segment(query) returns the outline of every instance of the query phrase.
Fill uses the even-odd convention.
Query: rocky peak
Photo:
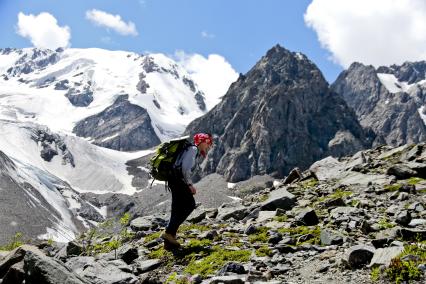
[[[420,61],[416,62],[404,62],[401,66],[395,65],[391,65],[390,67],[384,66],[379,67],[377,70],[378,73],[394,74],[397,79],[402,82],[406,82],[409,84],[414,84],[426,79],[426,61]]]
[[[302,54],[289,51],[277,45],[267,52],[251,70],[232,84],[221,102],[206,115],[192,122],[185,132],[209,131],[219,136],[218,142],[200,173],[201,176],[214,171],[225,176],[229,181],[238,181],[257,174],[273,173],[280,177],[296,166],[304,167],[326,154],[340,155],[362,148],[365,141],[365,136],[353,113],[339,96],[329,91],[327,83],[318,68]]]
[[[60,58],[57,52],[46,49],[32,48],[30,49],[26,49],[18,59],[13,67],[11,67],[7,70],[7,74],[14,77],[19,76],[22,74],[28,74],[36,70],[44,68],[49,65],[54,64],[59,61]]]
[[[370,65],[364,65],[360,63],[354,63],[346,70],[341,73],[331,87],[333,91],[342,95],[349,106],[353,108],[361,124],[365,127],[371,128],[376,134],[375,145],[386,144],[397,146],[407,143],[416,143],[425,139],[426,135],[426,128],[421,116],[422,107],[426,101],[426,89],[425,85],[418,82],[424,79],[426,65],[424,61],[415,63],[405,63],[401,66],[380,67],[376,69]]]

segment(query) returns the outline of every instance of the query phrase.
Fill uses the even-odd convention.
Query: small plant
[[[288,220],[288,216],[286,215],[279,215],[281,216],[276,216],[272,219],[275,221],[280,222],[284,222]]]
[[[162,232],[160,231],[161,232],[157,232],[147,235],[146,237],[145,235],[144,242],[144,243],[148,243],[154,240],[159,238]]]
[[[52,238],[49,238],[47,241],[48,245],[51,246],[55,243],[54,242]]]
[[[199,260],[190,262],[184,271],[192,275],[197,274],[205,277],[210,274],[213,274],[219,269],[227,262],[230,261],[247,262],[250,258],[251,253],[249,250],[229,251],[221,248],[217,248],[214,252],[207,256]]]
[[[395,225],[389,222],[389,221],[386,217],[382,217],[378,222],[379,228],[383,230],[384,229],[393,228]]]
[[[263,202],[267,200],[268,200],[269,196],[269,194],[262,194],[264,195],[260,195],[258,198],[258,202]]]
[[[399,258],[396,258],[391,261],[390,267],[385,270],[386,275],[393,281],[398,284],[401,283],[405,283],[411,280],[419,280],[424,273],[419,269],[417,267],[416,263],[412,261],[403,261]]]
[[[281,228],[277,231],[283,234],[289,235],[295,238],[300,238],[298,237],[304,236],[311,235],[312,237],[306,240],[297,242],[296,245],[309,244],[320,244],[320,238],[321,228],[318,226],[298,226],[300,227],[286,228]]]
[[[259,248],[255,251],[257,257],[271,256],[272,254],[272,250],[267,246],[263,246]]]
[[[380,278],[380,268],[378,267],[373,267],[370,273],[370,278],[372,281],[373,282],[377,282]]]
[[[420,280],[424,275],[422,271],[418,268],[419,264],[426,263],[426,249],[424,244],[421,242],[411,245],[405,246],[404,251],[397,257],[392,260],[390,266],[384,270],[385,276],[393,282],[398,283],[409,283],[413,280]],[[371,279],[380,279],[380,270],[377,269],[371,272]],[[404,256],[412,256],[409,258],[405,260]]]
[[[129,231],[127,226],[130,221],[130,213],[125,213],[119,219],[113,218],[109,219],[99,224],[97,228],[93,228],[84,234],[81,235],[80,239],[83,244],[84,255],[91,256],[100,253],[106,253],[114,250],[116,254],[118,248],[125,242],[132,239],[135,235],[133,232]]]
[[[166,281],[166,283],[183,284],[189,284],[192,282],[186,277],[178,277],[178,274],[175,272],[171,274]]]
[[[0,246],[0,250],[10,251],[22,245],[23,245],[23,239],[22,241],[23,235],[21,232],[17,232],[11,239],[9,243],[4,246]]]
[[[120,224],[123,226],[127,226],[129,224],[130,220],[130,215],[127,211],[120,219]]]
[[[403,184],[394,183],[396,184],[392,184],[386,185],[384,186],[384,190],[390,192],[397,191],[401,189],[402,185]]]
[[[408,179],[407,182],[410,185],[415,185],[421,182],[426,181],[425,179],[417,177],[412,177]]]
[[[249,241],[252,243],[262,242],[265,243],[267,242],[269,238],[268,233],[268,228],[266,227],[258,227],[257,229],[256,227],[256,232],[253,234],[249,235]]]
[[[318,180],[314,178],[312,178],[301,182],[301,185],[303,189],[307,189],[312,187],[316,187],[314,186],[318,185]]]

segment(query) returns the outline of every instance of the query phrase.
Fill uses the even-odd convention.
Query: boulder
[[[387,170],[387,174],[389,175],[393,175],[398,179],[405,179],[416,176],[417,174],[418,173],[414,170],[403,164],[397,164],[392,166]]]
[[[280,188],[271,192],[267,200],[261,203],[261,209],[264,210],[273,211],[279,208],[286,210],[288,210],[292,209],[295,205],[297,200],[296,197],[285,189],[284,188]]]
[[[369,264],[374,254],[375,250],[374,248],[369,246],[363,245],[357,245],[350,248],[349,249],[345,254],[342,260],[345,264],[351,268],[358,268],[364,265],[365,265]]]
[[[295,220],[296,222],[301,224],[302,225],[310,226],[317,225],[319,222],[319,220],[314,209],[307,207],[309,208],[305,208],[299,211],[295,218]]]
[[[316,176],[318,180],[323,181],[340,178],[339,177],[341,176],[344,169],[344,164],[340,162],[336,159],[331,156],[330,156],[323,159],[312,164],[309,170]]]
[[[138,283],[137,277],[129,272],[133,270],[128,266],[121,260],[111,261],[107,261],[102,259],[96,260],[92,257],[75,257],[68,260],[65,265],[75,273],[82,276],[87,279],[92,283],[115,284],[134,284]],[[56,282],[59,283],[66,283],[64,282]]]
[[[327,229],[322,229],[320,235],[321,245],[326,245],[324,246],[333,245],[339,245],[343,244],[345,238],[344,237],[341,233],[333,230]]]
[[[81,284],[90,283],[77,275],[73,273],[58,260],[48,257],[36,247],[28,245],[22,245],[9,253],[0,264],[0,278],[4,278],[15,281],[25,277],[26,283],[39,283],[54,284],[58,283]],[[7,282],[3,279],[4,283],[21,283],[19,282]]]
[[[218,208],[218,213],[216,217],[216,219],[221,220],[227,220],[231,218],[233,218],[236,220],[241,220],[245,218],[248,213],[250,209],[244,206],[239,203],[225,203]]]
[[[404,249],[402,246],[392,246],[394,247],[379,248],[374,251],[374,254],[369,265],[370,267],[373,266],[379,266],[383,265],[387,267],[388,266],[390,265],[392,259],[398,256]]]
[[[162,263],[163,262],[159,259],[150,259],[148,260],[140,260],[136,261],[136,268],[138,272],[140,274],[151,271],[159,267]]]

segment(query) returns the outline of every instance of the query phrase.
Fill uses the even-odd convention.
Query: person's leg
[[[169,184],[172,194],[171,216],[169,222],[165,232],[175,236],[180,225],[182,224],[195,208],[195,202],[194,198],[192,194],[189,190],[186,185],[181,182],[170,181]]]

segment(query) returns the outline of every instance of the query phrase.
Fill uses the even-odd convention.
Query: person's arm
[[[194,167],[197,153],[197,148],[192,146],[187,149],[183,154],[182,158],[182,162],[181,166],[183,178],[185,183],[191,188],[192,186],[192,171]],[[193,191],[192,188],[191,191]]]

